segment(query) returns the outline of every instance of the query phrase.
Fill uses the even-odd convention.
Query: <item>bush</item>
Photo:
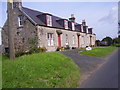
[[[15,57],[19,57],[25,55],[25,52],[21,52],[23,51],[19,52],[16,52]]]
[[[34,47],[32,48],[28,51],[27,52],[21,51],[15,53],[15,57],[19,57],[25,55],[36,53],[42,52],[46,52],[48,50],[44,47],[42,47],[36,48],[38,47]],[[7,57],[9,57],[9,54],[6,54]]]
[[[57,47],[56,51],[64,51],[66,49],[63,47]]]
[[[46,52],[47,51],[46,47],[39,47],[40,52]]]
[[[115,44],[112,46],[120,47],[120,44]]]
[[[64,47],[60,47],[62,48],[59,50],[64,51]]]
[[[59,50],[63,47],[57,47],[56,51],[61,51]]]
[[[69,45],[65,45],[67,46],[63,49],[68,50],[70,49]]]
[[[10,55],[6,53],[1,55],[4,56],[8,58],[9,56]]]
[[[72,47],[72,49],[78,49],[76,47]]]
[[[30,49],[28,53],[31,54],[35,53],[39,53],[40,52],[39,48],[35,47],[31,49]]]

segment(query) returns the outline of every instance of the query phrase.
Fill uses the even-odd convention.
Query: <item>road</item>
[[[118,56],[120,56],[120,53],[117,53],[120,51],[120,47],[116,52],[112,54],[104,65],[100,68],[92,75],[85,81],[80,85],[80,88],[118,88]]]

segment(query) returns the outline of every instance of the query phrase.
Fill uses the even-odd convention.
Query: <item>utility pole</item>
[[[8,37],[9,51],[9,56],[10,60],[14,60],[15,59],[15,55],[14,42],[14,37],[13,24],[14,20],[13,22],[13,11],[12,7],[13,9],[12,4],[13,3],[12,0],[8,0],[8,4],[7,2],[8,6],[7,4],[8,8]]]

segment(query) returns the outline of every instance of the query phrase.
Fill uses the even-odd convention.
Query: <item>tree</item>
[[[96,40],[95,42],[97,46],[100,46],[100,42],[101,44],[100,40]]]
[[[114,38],[113,41],[114,44],[120,44],[120,38]]]
[[[106,37],[101,41],[106,41],[108,46],[110,46],[113,42],[112,38],[110,37]]]

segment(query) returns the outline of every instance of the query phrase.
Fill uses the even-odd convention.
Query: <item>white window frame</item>
[[[73,46],[75,43],[75,35],[73,35],[72,39],[73,37]]]
[[[72,26],[72,30],[75,30],[75,23],[73,22],[71,22]]]
[[[47,22],[47,26],[52,26],[52,16],[50,15],[46,15],[46,20],[47,18],[46,22],[47,20],[46,24]]]
[[[85,44],[84,37],[83,35],[81,38],[81,42],[83,46]]]
[[[68,29],[68,21],[66,20],[64,20],[64,25],[65,29]]]
[[[68,45],[68,34],[66,34],[66,45]]]
[[[55,34],[51,33],[47,33],[48,46],[54,46],[54,40],[53,35]]]
[[[18,21],[19,27],[22,26],[23,26],[23,16],[21,15],[18,16]]]
[[[88,33],[88,27],[86,27],[86,33]]]
[[[81,23],[81,32],[83,32],[83,25]]]

